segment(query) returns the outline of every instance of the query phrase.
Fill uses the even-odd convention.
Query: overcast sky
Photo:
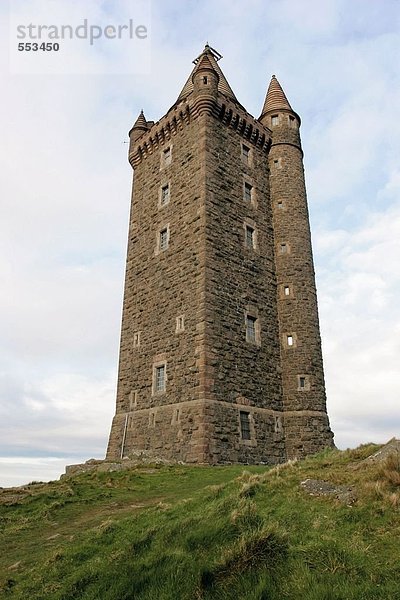
[[[142,107],[148,119],[158,120],[176,99],[206,41],[224,55],[220,65],[240,102],[257,118],[260,113],[271,74],[277,75],[294,109],[300,114],[318,291],[329,413],[337,447],[343,448],[400,437],[399,384],[400,328],[399,310],[400,286],[400,68],[400,3],[396,0],[217,0],[190,1],[152,0],[151,19],[132,1],[15,0],[10,19],[7,3],[0,3],[1,28],[0,263],[0,486],[57,478],[67,464],[104,456],[114,408],[124,270],[132,172],[127,160],[127,133]],[[17,53],[16,23],[32,23],[32,14],[39,23],[84,22],[115,25],[142,21],[148,28],[147,40],[60,40],[59,52]]]

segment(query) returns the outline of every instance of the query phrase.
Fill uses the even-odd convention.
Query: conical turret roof
[[[219,53],[206,44],[205,48],[198,58],[194,59],[195,66],[190,75],[177,99],[177,103],[189,96],[193,91],[193,83],[192,78],[195,72],[201,67],[211,68],[219,75],[218,91],[236,102],[237,102],[237,99],[218,64],[218,60],[223,57]]]
[[[261,116],[271,111],[274,111],[282,109],[293,110],[277,78],[273,75],[267,91],[266,97],[262,111]]]
[[[148,127],[147,122],[142,109],[139,115],[132,128],[132,129],[137,128],[142,128],[147,129]]]

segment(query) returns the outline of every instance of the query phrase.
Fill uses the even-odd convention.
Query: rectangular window
[[[244,187],[244,200],[248,202],[251,202],[252,200],[252,194],[253,186],[247,182],[245,182]]]
[[[241,154],[243,162],[246,164],[249,164],[250,154],[250,148],[244,145],[242,145],[242,154]]]
[[[253,316],[247,315],[246,318],[246,340],[249,342],[256,343],[256,323],[257,319]]]
[[[292,347],[294,343],[294,340],[292,335],[287,335],[287,345],[290,347]]]
[[[273,126],[278,125],[279,121],[279,116],[277,115],[273,115],[271,118],[271,125]]]
[[[278,200],[277,205],[278,209],[284,209],[284,204],[283,200]]]
[[[163,158],[164,166],[167,166],[172,163],[171,162],[172,158],[171,150],[170,146],[163,151]]]
[[[290,287],[288,286],[284,286],[284,294],[285,296],[289,296],[290,294]]]
[[[161,230],[159,236],[159,247],[160,251],[165,251],[168,247],[168,230],[169,229],[165,228]]]
[[[166,388],[166,365],[164,364],[155,367],[154,382],[154,389],[156,393],[159,392],[164,392]]]
[[[250,426],[249,413],[244,411],[240,411],[240,426],[241,438],[244,440],[250,440],[251,438]]]
[[[163,206],[169,202],[170,196],[170,189],[168,184],[161,188],[161,201],[160,199],[161,206]]]
[[[255,240],[255,229],[248,225],[246,225],[245,232],[245,244],[247,248],[249,248],[253,249],[255,246],[254,242]]]
[[[280,253],[283,254],[287,254],[288,251],[288,247],[286,243],[281,243],[280,246]]]
[[[303,376],[299,376],[299,388],[301,389],[305,389],[306,385],[306,378]]]

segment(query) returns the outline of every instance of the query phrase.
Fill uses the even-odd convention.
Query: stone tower
[[[170,460],[197,463],[275,463],[316,452],[333,444],[327,413],[314,273],[299,128],[301,120],[291,107],[277,79],[273,76],[259,120],[250,115],[237,99],[219,66],[220,55],[206,44],[176,102],[159,122],[147,121],[142,111],[130,132],[129,160],[134,172],[121,337],[116,413],[112,425],[107,454],[111,460],[139,450]]]

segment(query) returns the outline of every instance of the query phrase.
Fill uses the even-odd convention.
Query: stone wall
[[[164,459],[193,463],[275,463],[312,453],[333,444],[327,414],[309,223],[297,116],[282,113],[271,134],[268,114],[263,125],[218,92],[218,77],[207,68],[206,75],[196,74],[193,97],[174,106],[160,122],[148,124],[141,114],[141,131],[131,138],[130,157],[134,174],[122,324],[116,413],[111,430],[107,456],[110,461],[137,452],[153,452]],[[155,390],[154,367],[166,365],[166,390]],[[241,412],[248,421],[250,439],[246,439],[240,420]],[[166,250],[160,246],[160,232],[164,230],[169,242]],[[164,186],[168,186],[169,200],[162,202]],[[168,148],[172,157],[169,165],[165,152]]]
[[[199,325],[203,320],[204,256],[204,238],[201,234],[204,204],[202,190],[204,156],[200,151],[202,136],[198,121],[188,123],[162,144],[135,168],[129,236],[121,337],[116,416],[114,420],[107,455],[114,457],[120,453],[126,414],[129,413],[129,430],[125,440],[125,451],[153,444],[157,438],[166,444],[165,436],[159,434],[165,424],[167,437],[173,436],[176,430],[170,427],[170,416],[156,427],[150,427],[150,411],[155,407],[198,399],[199,385]],[[167,382],[165,393],[155,393],[153,389],[153,364],[165,362]],[[159,231],[168,226],[169,244],[164,252],[158,248]],[[169,184],[170,200],[163,207],[160,203],[161,188]],[[163,153],[167,146],[171,148],[172,160],[169,166],[163,166]],[[184,331],[177,332],[177,318],[184,316]],[[134,433],[134,423],[138,423],[137,437]],[[139,344],[134,342],[139,332]]]

